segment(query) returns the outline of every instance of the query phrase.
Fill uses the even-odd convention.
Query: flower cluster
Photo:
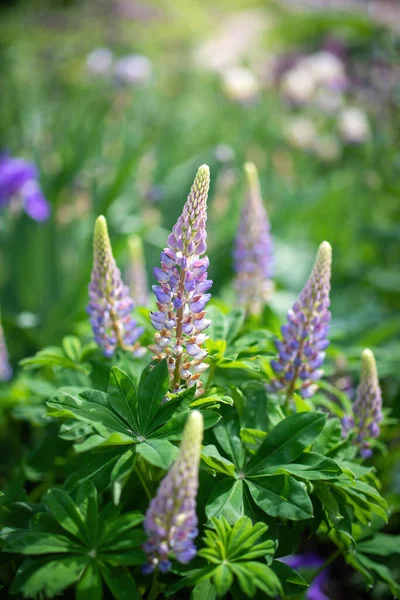
[[[12,375],[12,368],[10,364],[9,359],[8,352],[5,340],[4,333],[2,326],[0,321],[0,381],[7,381],[11,379]]]
[[[235,286],[238,296],[239,303],[251,314],[260,314],[265,302],[269,299],[272,289],[273,248],[268,217],[262,199],[257,170],[254,164],[248,162],[245,166],[245,171],[247,178],[247,192],[235,245],[234,254],[236,275]]]
[[[161,254],[161,268],[154,268],[153,272],[159,284],[151,287],[156,297],[158,310],[150,313],[151,322],[156,331],[154,345],[149,347],[158,361],[167,358],[168,366],[171,376],[171,389],[178,392],[182,384],[182,379],[188,387],[195,385],[201,390],[200,374],[209,367],[203,361],[208,352],[200,347],[208,337],[204,332],[211,322],[206,316],[205,307],[211,296],[208,292],[213,282],[207,278],[208,258],[203,256],[207,249],[206,238],[207,199],[210,179],[208,166],[202,165],[198,171],[182,213],[168,238],[168,246]]]
[[[329,344],[327,337],[331,315],[329,310],[330,298],[329,300],[332,250],[329,242],[323,242],[319,248],[311,274],[298,299],[288,312],[287,323],[281,328],[282,340],[275,343],[279,356],[278,360],[271,361],[271,365],[277,377],[270,383],[270,391],[284,392],[289,399],[296,390],[304,398],[311,397],[317,389],[315,382],[323,375],[322,365],[325,357],[325,350]]]
[[[198,485],[198,472],[203,431],[203,417],[199,411],[192,411],[186,423],[177,459],[159,486],[156,496],[152,500],[145,517],[144,527],[148,538],[143,547],[148,556],[148,564],[142,569],[147,574],[158,568],[163,572],[169,571],[171,565],[170,561],[171,553],[179,563],[185,564],[191,561],[197,553],[194,541],[198,533],[197,527],[196,500]]]
[[[371,444],[368,438],[377,438],[380,433],[380,423],[383,419],[382,408],[382,397],[378,377],[375,359],[371,350],[365,349],[362,354],[362,363],[360,383],[357,389],[356,399],[353,406],[353,415],[344,417],[342,422],[343,428],[343,433],[346,435],[353,428],[356,432],[355,443],[359,446],[361,455],[366,458],[372,456]]]
[[[93,242],[93,266],[91,280],[89,287],[89,294],[90,300],[87,308],[96,342],[103,349],[105,356],[112,357],[117,347],[137,353],[141,353],[142,349],[138,347],[137,340],[143,331],[143,327],[138,327],[136,322],[131,315],[134,304],[130,297],[128,288],[122,281],[120,272],[114,260],[105,217],[101,216],[96,219]]]
[[[4,154],[0,156],[0,208],[6,206],[11,202],[14,201],[21,206],[28,216],[37,221],[45,221],[50,215],[50,206],[48,202],[44,197],[38,181],[38,172],[35,165],[23,159],[10,157]]]

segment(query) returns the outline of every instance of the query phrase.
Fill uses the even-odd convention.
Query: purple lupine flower
[[[310,277],[292,308],[288,312],[287,323],[281,327],[282,339],[275,342],[279,356],[278,360],[270,361],[276,376],[269,385],[269,391],[284,392],[289,399],[296,390],[304,398],[310,398],[317,389],[316,381],[323,375],[322,365],[325,357],[325,349],[329,346],[328,333],[331,316],[329,309],[330,300],[329,298],[332,250],[329,242],[323,242],[319,247],[314,265]]]
[[[192,411],[187,420],[184,430],[178,456],[167,474],[161,482],[156,495],[152,500],[146,514],[144,528],[148,538],[142,548],[148,556],[148,563],[143,568],[144,573],[149,573],[158,568],[163,572],[168,571],[171,565],[170,558],[173,557],[182,564],[188,564],[196,554],[196,548],[193,540],[198,536],[196,508],[196,499],[198,487],[198,473],[202,439],[203,435],[203,415],[198,411]]]
[[[12,375],[12,368],[9,361],[9,357],[7,348],[3,328],[0,320],[0,381],[7,381],[11,379]]]
[[[112,253],[112,249],[109,237],[106,219],[101,215],[95,222],[93,245],[93,266],[89,291],[90,300],[87,308],[96,342],[103,350],[105,356],[112,357],[117,347],[133,352],[137,355],[141,355],[143,350],[136,341],[143,332],[143,328],[139,327],[131,315],[134,305],[129,293],[128,287],[124,284]]]
[[[325,562],[318,556],[311,553],[301,555],[293,555],[281,558],[280,560],[294,569],[311,569],[315,570],[320,568]],[[324,569],[313,579],[305,595],[306,600],[329,600],[328,596],[326,596],[323,590],[324,587],[328,578],[328,570]]]
[[[50,215],[50,205],[43,195],[42,191],[38,182],[38,172],[35,165],[23,159],[10,157],[6,154],[0,155],[0,208],[7,205],[15,199],[17,203],[22,204],[23,210],[33,219],[40,222],[46,220]]]
[[[365,349],[362,354],[362,362],[360,382],[358,387],[355,401],[353,407],[353,415],[347,415],[342,419],[343,433],[345,435],[352,429],[356,430],[356,435],[353,442],[359,446],[361,456],[368,459],[372,454],[371,443],[369,439],[379,437],[380,431],[380,424],[383,418],[382,407],[382,398],[375,359],[371,350]]]
[[[146,270],[143,246],[142,240],[138,235],[132,234],[129,238],[128,242],[129,254],[129,266],[127,272],[127,280],[131,296],[136,306],[146,306],[148,301],[148,282]]]
[[[207,270],[209,263],[207,256],[203,256],[207,249],[206,240],[207,198],[210,178],[208,165],[202,165],[198,171],[182,213],[168,238],[168,246],[161,254],[161,267],[153,270],[158,285],[151,286],[157,300],[157,311],[150,313],[151,322],[156,331],[154,345],[149,347],[157,360],[167,359],[171,380],[171,389],[176,392],[184,385],[189,387],[197,385],[197,395],[201,390],[200,374],[209,367],[204,361],[207,353],[201,346],[208,337],[204,332],[211,322],[206,316],[205,307],[211,296],[208,292],[213,282],[207,278]]]
[[[271,279],[273,268],[273,247],[268,216],[262,200],[257,170],[253,163],[248,163],[244,166],[247,179],[247,190],[234,250],[235,269],[236,271],[235,288],[237,292],[239,304],[251,314],[259,314],[265,304],[269,299],[273,288]]]

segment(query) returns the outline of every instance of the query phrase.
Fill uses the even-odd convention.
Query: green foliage
[[[99,511],[97,491],[91,480],[80,483],[73,497],[60,488],[52,488],[45,497],[42,511],[37,511],[30,520],[27,528],[7,527],[2,529],[3,551],[12,554],[20,554],[25,558],[18,570],[10,590],[12,594],[22,593],[24,597],[33,598],[42,592],[50,599],[76,583],[77,599],[102,598],[103,579],[115,598],[124,600],[130,592],[130,598],[140,598],[135,584],[124,567],[137,565],[143,563],[143,554],[139,547],[143,539],[143,533],[133,529],[142,522],[143,516],[137,512],[121,513],[109,504]]]

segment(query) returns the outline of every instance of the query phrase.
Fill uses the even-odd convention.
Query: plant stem
[[[314,572],[311,579],[308,583],[312,583],[318,575],[328,567],[341,553],[341,549],[337,548],[335,552],[333,552],[329,558]]]
[[[156,600],[160,592],[159,581],[158,583],[157,575],[157,571],[155,571],[151,589],[150,590],[147,600]]]

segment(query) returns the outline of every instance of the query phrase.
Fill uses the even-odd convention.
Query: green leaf
[[[121,495],[124,487],[129,477],[135,463],[136,454],[135,447],[129,449],[121,455],[115,464],[111,472],[110,480],[111,486],[112,484],[113,500],[115,505],[119,504]]]
[[[150,439],[140,443],[136,447],[136,453],[141,455],[146,461],[155,466],[167,470],[177,456],[178,448],[165,439]]]
[[[373,571],[379,579],[388,584],[390,591],[396,599],[400,594],[400,586],[394,579],[392,574],[390,570],[387,566],[381,564],[358,552],[357,551],[356,557],[363,567],[369,571],[369,572]]]
[[[91,559],[88,555],[80,557],[76,556],[71,557],[67,556],[62,559],[56,559],[50,560],[46,559],[28,560],[24,561],[18,570],[10,589],[11,593],[23,593],[24,597],[33,598],[40,592],[43,592],[47,597],[51,598],[60,593],[78,580]]]
[[[267,431],[268,427],[267,404],[267,396],[264,383],[250,382],[245,386],[243,390],[245,401],[245,405],[241,422],[241,426],[244,428],[258,429]]]
[[[331,459],[312,452],[306,452],[297,458],[296,462],[284,465],[276,465],[263,468],[259,467],[257,476],[263,475],[278,474],[279,471],[294,475],[299,478],[310,480],[324,480],[335,479],[342,474],[341,469],[337,463]]]
[[[389,557],[396,554],[400,554],[400,535],[390,535],[382,533],[376,533],[374,536],[357,544],[358,550],[363,553],[371,554],[376,556]]]
[[[196,585],[192,591],[190,598],[190,600],[216,600],[217,595],[214,587],[210,580],[204,580]]]
[[[303,484],[286,475],[276,475],[249,481],[251,480],[245,480],[254,502],[265,512],[272,517],[279,517],[294,520],[308,519],[313,516],[312,504]]]
[[[217,449],[214,445],[208,445],[203,448],[201,455],[202,460],[208,466],[214,470],[229,476],[230,477],[235,477],[235,467],[233,463],[221,456]]]
[[[309,587],[309,585],[296,571],[286,564],[277,559],[272,562],[271,568],[277,576],[282,586],[283,596],[299,594]]]
[[[206,508],[206,514],[209,519],[213,517],[225,517],[229,523],[234,524],[243,514],[243,480],[224,479],[218,482],[211,492],[208,498]]]
[[[233,575],[228,565],[220,564],[214,572],[213,577],[213,582],[215,586],[218,595],[223,596],[227,593],[231,586],[233,582]]]
[[[226,317],[228,324],[227,336],[226,337],[228,344],[234,341],[237,336],[240,332],[243,326],[245,321],[246,313],[244,309],[240,308],[236,309],[233,309]]]
[[[242,441],[246,448],[251,454],[255,454],[261,446],[267,434],[266,432],[260,430],[245,428],[241,428],[240,432],[240,436]]]
[[[130,378],[121,370],[115,366],[111,369],[108,390],[108,399],[109,403],[114,410],[129,424],[133,431],[137,434],[139,428],[137,416],[138,397],[136,387]]]
[[[99,490],[100,491],[108,486],[112,470],[115,464],[121,456],[121,448],[111,448],[113,449],[92,456],[88,456],[88,460],[83,468],[75,472],[68,477],[64,485],[65,489],[72,490],[84,479],[91,478],[94,483]]]
[[[45,532],[21,530],[6,528],[1,531],[1,537],[4,541],[3,551],[14,553],[18,553],[26,555],[37,555],[55,553],[81,553],[85,552],[85,548],[74,542],[64,536]]]
[[[245,460],[245,450],[241,441],[239,423],[237,416],[229,419],[224,417],[218,425],[212,429],[218,443],[227,455],[233,462],[238,469],[242,468]]]
[[[99,570],[96,564],[92,562],[87,567],[76,588],[76,600],[101,600],[103,596],[103,589],[102,582]]]
[[[226,340],[228,333],[229,323],[228,325],[228,320],[222,312],[215,306],[211,305],[207,307],[207,318],[211,319],[211,324],[208,330],[208,335],[210,340],[215,341]]]
[[[115,600],[139,600],[140,597],[134,580],[131,577],[127,571],[122,567],[116,567],[102,566],[101,572],[105,582],[112,594]]]
[[[282,587],[277,576],[271,568],[260,562],[251,561],[246,563],[246,567],[250,572],[255,582],[255,585],[262,591],[269,596],[274,597],[277,595],[282,593]]]
[[[293,461],[301,455],[305,448],[310,445],[322,430],[327,417],[325,413],[307,412],[303,412],[288,417],[279,423],[268,435],[255,456],[253,456],[248,465],[247,474],[254,476],[263,470],[266,466],[284,465]]]
[[[54,488],[49,490],[46,497],[46,503],[51,513],[59,523],[61,527],[72,534],[85,544],[88,542],[85,530],[85,526],[81,516],[76,506],[69,495],[63,490],[58,488]]]
[[[78,419],[92,424],[100,434],[106,437],[109,431],[116,431],[127,436],[128,439],[132,437],[132,432],[127,424],[116,414],[112,410],[95,400],[97,395],[94,395],[92,400],[85,399],[80,396],[75,396],[68,394],[59,394],[47,403],[50,408],[57,409],[54,411],[50,411],[50,415],[68,417],[72,416]]]
[[[168,392],[169,384],[169,374],[166,359],[156,365],[148,374],[144,381],[141,380],[138,391],[138,404],[137,415],[140,431],[143,436],[147,433],[148,427],[159,409],[162,401]]]
[[[313,451],[320,453],[325,455],[332,450],[339,444],[343,441],[342,430],[342,426],[340,420],[336,418],[329,418],[325,423],[324,428],[314,442],[313,447]]]
[[[98,501],[97,490],[92,481],[90,480],[84,480],[79,486],[76,493],[76,505],[82,518],[86,530],[87,538],[90,544],[94,545],[97,539],[98,513]]]
[[[80,339],[74,336],[70,335],[63,338],[62,342],[62,346],[66,355],[75,362],[80,362],[81,350],[82,349]]]
[[[124,540],[124,536],[129,533],[133,540],[133,534],[131,530],[141,523],[145,517],[139,512],[134,511],[125,513],[115,519],[107,518],[105,527],[101,539],[100,548],[103,552],[109,550],[111,547],[119,549],[118,543],[122,540]]]

